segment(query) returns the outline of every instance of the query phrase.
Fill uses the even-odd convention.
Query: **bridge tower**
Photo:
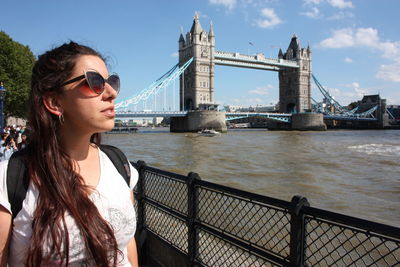
[[[311,110],[311,72],[312,74],[311,65],[311,51],[309,46],[306,48],[301,48],[300,44],[296,35],[293,35],[287,51],[283,54],[281,49],[279,52],[278,59],[295,60],[298,62],[299,68],[285,68],[279,71],[279,90],[280,112],[287,113],[299,113],[309,111]]]
[[[179,40],[179,66],[181,66],[192,57],[194,57],[194,61],[192,63],[185,71],[180,80],[180,110],[205,110],[214,105],[214,61],[215,37],[212,24],[211,23],[209,33],[203,30],[200,23],[198,14],[195,14],[192,26],[190,32],[186,33],[186,40],[181,32]]]

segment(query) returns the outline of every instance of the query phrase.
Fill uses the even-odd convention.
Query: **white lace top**
[[[101,174],[99,182],[94,192],[90,196],[103,218],[110,223],[113,229],[119,248],[123,253],[123,257],[119,258],[120,266],[131,266],[128,261],[127,254],[127,246],[129,242],[134,235],[136,230],[136,214],[131,199],[131,191],[137,183],[138,177],[138,172],[131,165],[131,178],[129,187],[105,153],[99,149]],[[32,232],[31,224],[38,196],[38,190],[30,183],[22,208],[14,220],[9,252],[8,263],[10,267],[18,266],[22,266],[26,255],[26,250],[29,246]],[[66,214],[66,219],[69,235],[70,244],[69,251],[69,266],[89,266],[93,265],[87,257],[80,234],[72,218]],[[6,181],[8,160],[0,163],[0,204],[11,212],[10,203],[8,202],[7,185]],[[59,266],[59,259],[54,259],[54,266]],[[44,243],[44,251],[48,250],[48,246]]]

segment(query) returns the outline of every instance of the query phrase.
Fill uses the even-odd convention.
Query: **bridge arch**
[[[185,100],[184,110],[191,110],[195,109],[194,106],[193,100],[190,98]]]
[[[288,103],[286,107],[286,113],[295,113],[296,111],[296,104],[294,103]]]

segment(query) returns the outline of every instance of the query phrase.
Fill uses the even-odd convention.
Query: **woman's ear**
[[[48,93],[43,95],[43,103],[47,110],[51,113],[57,116],[58,116],[62,115],[63,111],[61,107],[57,98],[57,95],[53,93]]]

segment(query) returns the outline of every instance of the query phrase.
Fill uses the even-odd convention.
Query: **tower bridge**
[[[267,58],[262,54],[254,55],[245,55],[233,52],[215,51],[215,35],[212,23],[208,33],[201,26],[198,15],[196,14],[190,31],[186,34],[185,38],[181,32],[179,40],[179,65],[181,66],[193,57],[193,62],[184,72],[184,78],[180,82],[180,95],[181,93],[180,106],[181,110],[192,110],[206,108],[215,104],[214,97],[214,89],[215,65],[219,65],[275,71],[279,72],[279,94],[280,112],[285,113],[299,113],[311,110],[311,52],[310,47],[302,48],[296,35],[293,36],[289,45],[285,53],[280,49],[277,59]]]
[[[134,97],[116,104],[118,118],[151,117],[171,117],[171,131],[197,131],[203,128],[212,128],[222,131],[226,131],[226,125],[225,120],[231,120],[254,117],[262,117],[280,122],[286,125],[281,129],[300,129],[325,130],[324,118],[330,120],[352,120],[377,121],[376,117],[367,119],[348,111],[337,103],[321,85],[312,74],[312,54],[309,45],[305,48],[301,47],[298,37],[293,35],[289,45],[285,52],[280,49],[277,58],[266,58],[263,54],[247,55],[235,52],[217,51],[215,47],[215,35],[212,23],[208,32],[202,29],[198,15],[195,15],[191,29],[185,36],[181,33],[179,39],[179,62],[170,70]],[[215,65],[234,67],[256,69],[277,72],[279,81],[279,114],[267,113],[232,114],[217,111],[217,105],[214,98],[215,86]],[[179,79],[179,111],[134,112],[130,111],[121,111],[121,108],[136,104],[158,94],[162,88]],[[313,79],[326,99],[333,103],[335,110],[342,111],[341,115],[333,114],[311,113],[311,83]],[[376,111],[371,109],[363,113],[371,113]]]
[[[192,63],[184,70],[180,84],[180,111],[194,111],[199,113],[198,115],[190,114],[184,118],[171,118],[171,131],[196,131],[200,128],[211,127],[225,131],[225,114],[215,111],[216,107],[214,97],[215,85],[214,81],[215,75],[215,65],[275,71],[279,73],[279,112],[284,113],[296,113],[294,121],[298,121],[297,126],[306,129],[326,129],[323,119],[321,114],[306,115],[307,119],[302,119],[302,113],[311,111],[311,52],[310,47],[302,48],[296,35],[293,36],[285,54],[280,48],[278,58],[266,58],[263,54],[251,55],[246,55],[234,52],[215,51],[215,35],[212,23],[208,32],[202,29],[198,16],[196,13],[190,31],[184,36],[182,32],[179,38],[179,66],[183,66],[187,61],[193,59]],[[189,124],[189,120],[196,121]],[[193,115],[197,118],[188,118]]]

